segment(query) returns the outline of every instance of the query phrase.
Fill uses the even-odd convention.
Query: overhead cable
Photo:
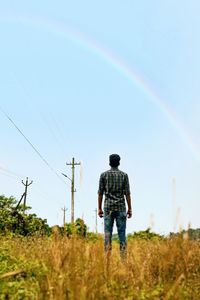
[[[12,124],[16,129],[24,138],[27,142],[40,158],[48,167],[59,179],[60,180],[64,183],[66,182],[62,179],[62,178],[53,168],[48,162],[40,153],[36,148],[31,142],[19,128],[11,118],[1,107],[0,105],[0,109],[1,111],[5,116]]]
[[[24,175],[17,174],[17,173],[10,170],[4,167],[0,166],[0,171],[7,173],[10,175],[11,175],[18,178],[22,177]]]
[[[16,180],[18,179],[14,176],[8,173],[5,173],[0,170],[0,175],[1,175],[14,179],[12,180]]]
[[[18,79],[13,71],[11,74],[16,84],[16,85],[22,94],[24,99],[27,100],[27,98],[31,101],[26,101],[26,103],[28,103],[29,108],[32,110],[33,107],[36,107],[35,102],[32,96],[28,90],[27,91],[27,87],[25,87],[21,84],[23,83],[19,81],[19,77]],[[54,142],[56,139],[56,146],[61,150],[62,155],[66,152],[62,150],[64,149],[53,130],[52,131],[52,127],[49,126],[49,124],[41,111],[38,110],[38,106],[37,109],[37,110],[40,116],[40,117],[47,127],[49,131],[54,139]],[[51,113],[51,118],[54,119],[52,115]],[[51,124],[52,126],[52,122],[51,120]],[[31,107],[30,105],[31,103]],[[56,130],[55,132],[57,132]],[[54,122],[55,124],[55,121]]]

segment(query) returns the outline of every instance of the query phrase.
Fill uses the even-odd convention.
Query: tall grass
[[[134,299],[193,299],[197,300],[200,299],[200,245],[199,241],[191,241],[187,239],[176,238],[157,241],[133,240],[128,243],[128,253],[126,261],[121,261],[119,254],[119,246],[116,242],[113,246],[112,255],[109,257],[104,254],[103,243],[102,238],[95,242],[79,238],[75,236],[71,238],[57,236],[49,238],[1,238],[0,243],[0,275],[13,270],[23,270],[21,274],[14,277],[10,276],[0,279],[0,299],[39,299],[43,300],[48,299],[56,300],[67,299]]]

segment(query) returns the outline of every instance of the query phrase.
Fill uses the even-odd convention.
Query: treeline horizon
[[[0,234],[6,234],[10,233],[27,236],[28,235],[38,234],[45,235],[58,234],[70,236],[74,232],[79,235],[84,237],[88,236],[92,236],[96,238],[104,235],[103,234],[91,231],[89,231],[89,228],[85,222],[81,218],[77,218],[74,224],[69,223],[65,223],[65,226],[61,226],[56,224],[52,226],[48,225],[47,219],[43,219],[39,217],[34,213],[28,213],[32,208],[28,206],[24,207],[23,205],[19,204],[15,197],[11,196],[7,197],[4,195],[0,195]],[[166,239],[164,238],[178,237],[180,236],[185,239],[200,240],[200,228],[192,229],[194,228],[183,229],[176,232],[170,232],[166,235],[162,235],[153,231],[149,226],[146,230],[133,231],[132,233],[127,233],[127,238],[128,240],[137,238],[147,240]],[[117,241],[118,237],[117,233],[113,233],[113,241]]]

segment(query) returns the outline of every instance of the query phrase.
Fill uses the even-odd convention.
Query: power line
[[[28,97],[31,101],[25,102],[28,103],[29,108],[34,107],[36,107],[36,106],[32,104],[35,104],[35,101],[32,101],[33,100],[32,96],[28,90],[27,91],[27,86],[26,89],[15,75],[13,71],[11,74],[19,90],[22,94],[24,99],[26,100]],[[54,139],[54,141],[58,148],[61,152],[63,156],[64,157],[65,157],[65,153],[63,145],[65,144],[62,144],[62,147],[60,141],[64,142],[62,141],[64,140],[59,140],[52,129],[53,128],[49,126],[49,124],[43,114],[39,109],[37,105],[37,112],[39,112],[39,114],[41,119],[45,124],[51,134],[51,135]],[[52,113],[51,114],[51,118],[52,120],[53,119],[55,125],[55,121],[54,117],[52,118]],[[52,125],[52,121],[51,120],[51,125]],[[54,131],[57,132],[57,131],[58,130]],[[31,107],[30,106],[31,103]]]
[[[55,116],[53,116],[52,112],[49,112],[49,115],[51,119],[51,120],[49,123],[49,119],[40,112],[40,114],[41,118],[49,132],[50,132],[52,139],[53,137],[54,142],[62,155],[64,158],[66,155],[66,153],[63,141],[63,138],[61,138],[60,126],[59,128],[58,123],[58,122],[55,118]]]
[[[11,176],[8,172],[8,175],[7,173],[3,173],[0,169],[0,174],[4,176],[8,177],[14,180],[16,180],[16,177],[12,175]]]
[[[19,178],[23,176],[23,175],[18,174],[4,167],[0,166],[0,171],[3,172],[8,173],[8,174],[13,176],[14,177]]]
[[[16,129],[24,138],[27,142],[40,158],[48,167],[64,184],[65,182],[59,175],[52,167],[48,162],[40,153],[27,137],[25,135],[21,130],[15,123],[7,113],[3,110],[1,106],[0,105],[0,109],[1,111],[4,115],[12,124]]]

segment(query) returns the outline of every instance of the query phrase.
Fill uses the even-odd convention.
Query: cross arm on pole
[[[28,183],[28,177],[26,178],[26,182],[25,184],[23,180],[21,181],[24,186],[29,186],[33,183],[32,179],[30,183]]]
[[[31,182],[27,185],[29,186],[33,183],[32,179]]]

